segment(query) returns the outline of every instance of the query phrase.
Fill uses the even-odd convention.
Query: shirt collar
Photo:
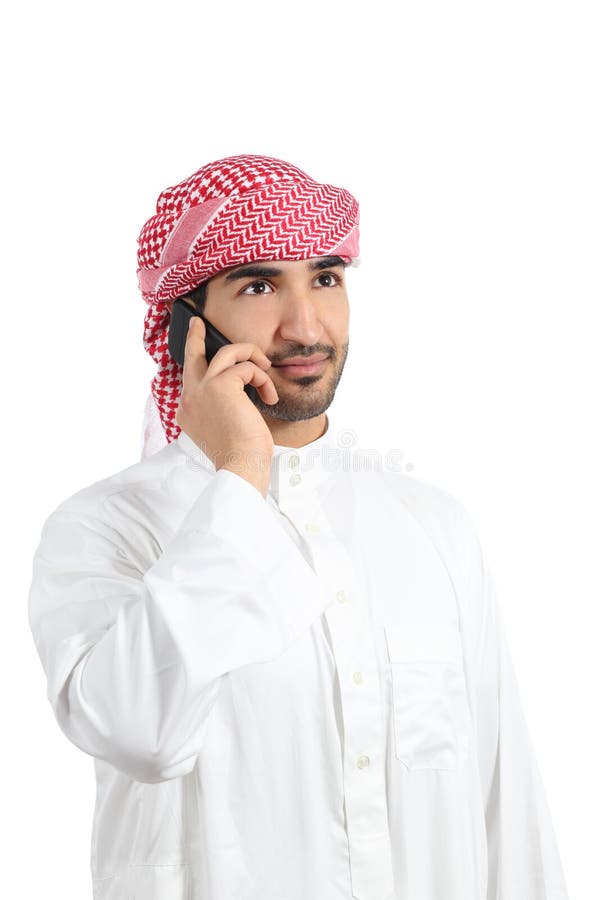
[[[338,466],[334,428],[330,414],[326,413],[326,430],[320,437],[301,447],[294,448],[275,444],[273,452],[269,492],[278,503],[305,495],[307,491],[312,492],[329,479]],[[181,430],[176,442],[185,454],[211,473],[216,471],[213,462],[185,431]]]

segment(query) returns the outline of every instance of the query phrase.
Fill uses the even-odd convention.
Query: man
[[[490,573],[468,514],[459,502],[440,489],[390,469],[368,467],[327,416],[348,353],[347,265],[358,258],[358,204],[348,191],[319,183],[291,164],[263,156],[237,156],[211,163],[160,196],[155,213],[140,234],[139,279],[147,310],[143,343],[159,365],[151,386],[143,460],[68,497],[46,520],[35,559],[30,601],[30,624],[48,679],[48,695],[59,724],[70,740],[94,758],[97,783],[92,855],[94,898],[104,900],[562,900],[567,896],[549,811],[526,726]],[[183,368],[169,355],[167,340],[172,304],[179,296],[231,340],[206,364],[204,320],[192,315]],[[149,453],[153,415],[163,431],[165,445]],[[249,384],[258,392],[253,402],[244,390]]]

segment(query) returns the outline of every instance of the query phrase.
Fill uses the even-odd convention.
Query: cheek
[[[279,319],[266,311],[257,309],[253,311],[246,310],[235,318],[230,329],[236,337],[236,341],[248,341],[256,344],[262,348],[272,346],[279,326]]]
[[[347,309],[343,309],[329,315],[327,321],[323,323],[328,330],[333,340],[339,345],[343,345],[348,341],[349,329],[349,317]]]
[[[343,296],[341,300],[325,310],[324,313],[337,333],[342,333],[347,332],[349,323],[349,315],[350,311],[347,297]]]

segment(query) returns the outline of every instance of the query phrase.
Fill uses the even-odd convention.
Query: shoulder
[[[83,487],[59,503],[47,516],[42,525],[40,549],[49,554],[67,546],[82,556],[102,544],[107,550],[116,547],[141,568],[148,565],[164,541],[168,539],[189,506],[194,493],[202,489],[210,476],[197,468],[187,465],[188,457],[174,440],[156,453],[113,474]]]
[[[115,495],[133,493],[159,484],[168,478],[173,466],[182,461],[174,442],[173,442],[156,453],[125,468],[81,488],[63,500],[53,509],[48,518],[63,515],[102,515],[102,511]]]
[[[441,486],[402,471],[394,471],[389,469],[381,472],[381,483],[386,496],[393,504],[399,504],[427,536],[447,563],[454,571],[471,569],[473,565],[477,565],[480,554],[480,547],[477,529],[469,510],[463,501],[450,491]]]
[[[452,532],[471,527],[469,514],[463,502],[454,494],[441,486],[402,471],[395,471],[391,469],[384,469],[381,473],[382,483],[385,491],[394,501],[403,505],[413,517],[419,520],[423,526],[441,533]]]

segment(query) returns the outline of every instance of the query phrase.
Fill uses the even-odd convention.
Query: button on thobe
[[[307,459],[305,468],[287,481],[284,474],[287,468],[297,468],[300,463],[298,453],[277,447],[270,495],[290,523],[295,526],[298,539],[306,541],[312,567],[337,601],[324,612],[335,663],[336,692],[341,704],[344,801],[353,897],[363,900],[386,900],[393,891],[393,873],[387,808],[385,774],[385,726],[376,650],[369,621],[369,605],[345,545],[335,534],[322,509],[320,491],[326,489],[327,470]],[[355,692],[351,674],[358,664],[368,677],[360,695]],[[303,491],[295,489],[301,478]]]

